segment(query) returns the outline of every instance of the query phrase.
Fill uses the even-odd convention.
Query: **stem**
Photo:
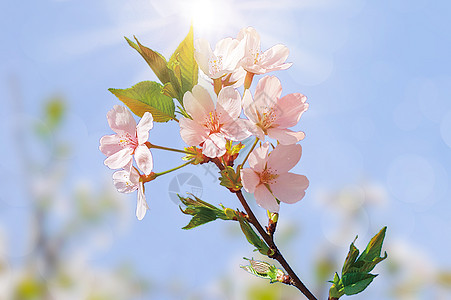
[[[192,163],[195,160],[192,160],[188,161],[188,162],[176,167],[163,172],[157,173],[154,174],[155,178],[162,175],[172,172],[188,165]]]
[[[214,90],[216,94],[217,95],[218,95],[222,88],[222,79],[220,78],[215,78],[217,79],[213,79],[214,86]]]
[[[250,154],[253,150],[257,144],[259,140],[259,138],[256,138],[255,142],[254,143],[249,151],[246,156],[242,163],[238,166],[238,168],[242,168],[246,162]]]
[[[247,214],[249,218],[250,223],[252,223],[259,233],[260,235],[271,249],[276,253],[270,257],[279,262],[286,271],[291,278],[294,286],[298,289],[310,300],[318,300],[308,289],[302,282],[279,251],[271,236],[269,235],[261,225],[251,209],[247,203],[240,189],[235,193],[240,201]],[[216,158],[211,160],[217,165],[220,170],[224,170],[224,167],[218,159]]]
[[[176,152],[187,154],[195,155],[196,153],[191,152],[183,150],[176,149],[167,147],[160,146],[152,144],[149,142],[145,142],[146,146],[150,149],[151,148],[164,150]]]
[[[255,74],[250,72],[247,72],[245,79],[244,86],[244,90],[245,90],[249,89],[252,83],[253,78]]]

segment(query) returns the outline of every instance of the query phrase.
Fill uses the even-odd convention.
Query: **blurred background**
[[[233,195],[217,185],[218,174],[213,166],[190,166],[145,185],[150,209],[142,222],[135,219],[136,193],[126,195],[117,193],[112,185],[112,171],[103,165],[104,156],[98,149],[100,136],[111,133],[105,114],[119,101],[107,89],[129,87],[141,81],[156,79],[142,58],[122,38],[136,35],[143,44],[169,57],[187,33],[192,17],[196,36],[208,39],[211,44],[227,36],[235,37],[241,28],[253,25],[261,35],[263,51],[279,42],[289,46],[292,67],[286,71],[273,73],[282,80],[283,94],[301,92],[307,96],[310,108],[295,129],[304,131],[303,158],[293,171],[308,176],[310,185],[305,198],[299,204],[282,206],[276,239],[282,252],[303,281],[321,299],[325,299],[334,271],[339,271],[352,241],[358,235],[356,245],[360,250],[384,226],[388,226],[384,248],[390,256],[373,271],[380,274],[363,294],[352,299],[451,299],[451,200],[451,66],[450,3],[446,1],[379,1],[351,0],[261,1],[43,0],[0,3],[1,46],[0,85],[1,96],[0,129],[0,299],[304,299],[295,289],[255,278],[238,267],[246,263],[241,257],[261,259],[240,233],[238,224],[219,221],[188,231],[180,229],[190,221],[178,208],[176,193],[193,192],[204,200],[234,208],[241,208]],[[183,147],[176,124],[156,124],[150,135],[150,142],[179,148]],[[179,164],[180,155],[154,150],[155,171],[163,171]],[[254,205],[254,211],[264,220],[265,212]]]

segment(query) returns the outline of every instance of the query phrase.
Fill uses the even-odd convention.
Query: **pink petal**
[[[153,166],[153,159],[150,151],[147,146],[143,145],[140,145],[136,148],[134,156],[136,162],[139,169],[144,172],[145,175],[149,175],[151,173]]]
[[[225,154],[226,150],[225,148],[226,144],[226,141],[222,134],[219,134],[215,133],[217,134],[212,134],[205,140],[202,153],[206,156],[212,158],[219,157]]]
[[[109,135],[103,136],[100,140],[100,144],[99,148],[102,153],[108,156],[109,156],[119,151],[124,148],[120,145],[120,139],[119,135],[113,134],[115,135]]]
[[[143,116],[139,122],[136,128],[137,134],[138,143],[140,144],[144,144],[148,140],[149,134],[149,129],[150,131],[153,127],[153,117],[151,113],[147,112],[145,112]]]
[[[291,204],[297,202],[303,198],[305,194],[305,190],[309,187],[309,182],[307,178],[303,175],[296,174],[292,173],[284,173],[279,176],[274,183],[272,183],[270,187],[273,193],[277,198],[280,201]]]
[[[245,51],[246,41],[239,41],[235,39],[227,38],[222,41],[226,40],[228,44],[226,48],[223,44],[218,45],[221,41],[216,45],[215,51],[216,55],[223,55],[223,69],[226,73],[230,73],[234,71],[237,67],[240,60],[244,57]]]
[[[248,160],[250,168],[252,168],[255,172],[260,173],[265,169],[266,165],[269,147],[269,142],[265,142],[261,147],[255,148],[249,156]]]
[[[261,65],[269,71],[272,71],[285,69],[291,66],[291,63],[284,64],[289,54],[289,49],[285,46],[281,44],[278,44],[265,51],[262,58]]]
[[[179,120],[180,130],[180,134],[182,138],[185,143],[191,146],[196,146],[205,141],[208,137],[208,129],[207,129],[193,120],[187,118],[183,118]]]
[[[297,132],[287,129],[273,128],[269,128],[267,131],[269,137],[275,139],[277,139],[281,144],[286,145],[294,144],[300,141],[300,140],[304,139],[305,135],[305,133],[301,131]]]
[[[144,217],[148,208],[149,208],[145,197],[145,193],[144,186],[143,182],[139,182],[138,191],[138,198],[137,202],[136,215],[138,219],[138,220],[142,220]]]
[[[107,118],[109,125],[114,132],[119,133],[127,132],[134,136],[136,127],[136,122],[130,112],[126,107],[118,105],[114,105],[112,109],[107,113]]]
[[[280,144],[271,152],[267,161],[267,169],[271,168],[277,174],[282,174],[287,172],[291,169],[297,164],[301,157],[302,152],[302,148],[300,144],[288,145],[282,145]]]
[[[241,141],[245,139],[251,135],[251,132],[247,129],[251,126],[252,126],[248,120],[240,119],[236,119],[229,123],[223,125],[221,129],[221,133],[223,133],[225,137],[231,140],[236,141]]]
[[[249,120],[253,123],[255,124],[259,122],[258,115],[255,103],[254,103],[251,92],[247,89],[244,93],[243,98],[243,105],[244,113]]]
[[[254,193],[257,186],[260,182],[260,178],[259,175],[249,168],[246,168],[242,169],[240,174],[242,183],[245,190],[250,193]]]
[[[196,61],[199,66],[199,67],[206,75],[210,75],[209,72],[209,60],[213,55],[210,45],[208,41],[204,39],[196,39],[194,43],[195,50],[194,55]]]
[[[259,80],[256,89],[254,99],[255,104],[258,111],[262,114],[266,113],[269,109],[276,105],[277,101],[281,95],[282,89],[280,81],[277,77],[273,76],[266,76]]]
[[[253,55],[257,52],[261,51],[260,50],[260,37],[256,30],[252,27],[248,27],[240,30],[238,34],[237,39],[240,41],[245,39],[246,41],[246,50],[245,54],[246,56]]]
[[[265,185],[261,184],[255,189],[254,196],[258,205],[270,211],[270,212],[277,213],[279,210],[279,204],[278,204],[276,199],[275,198],[267,188]]]
[[[232,122],[234,119],[238,118],[241,113],[241,97],[238,91],[232,87],[224,87],[220,92],[218,96],[218,102],[217,100],[216,110],[220,117],[219,119],[220,123]]]
[[[125,167],[132,159],[133,148],[125,148],[113,154],[105,159],[104,164],[110,168],[113,169],[119,169]]]
[[[183,98],[184,107],[189,114],[195,121],[199,122],[203,122],[205,117],[212,111],[215,109],[213,102],[210,95],[206,89],[199,85],[193,86],[192,92],[186,92]]]
[[[295,93],[284,96],[277,103],[277,109],[278,109],[277,113],[278,119],[274,122],[281,128],[286,128],[294,126],[298,123],[301,116],[303,112],[305,112],[308,108],[308,103],[305,103],[307,99],[305,96],[299,93]]]
[[[137,183],[132,182],[131,178],[130,173],[124,170],[120,170],[113,173],[113,183],[119,193],[130,193],[136,190],[138,187]]]

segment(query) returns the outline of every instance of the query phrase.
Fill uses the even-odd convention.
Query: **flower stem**
[[[238,166],[238,168],[242,168],[246,162],[250,154],[253,150],[257,144],[259,140],[259,138],[256,138],[254,143],[249,151],[246,156],[242,163]]]
[[[215,78],[217,79],[213,79],[214,86],[214,90],[217,96],[218,95],[219,95],[220,90],[221,92],[222,86],[222,79],[220,78]]]
[[[302,282],[279,251],[273,239],[265,230],[260,223],[247,203],[241,190],[235,192],[238,198],[246,212],[249,218],[250,223],[255,227],[268,246],[274,251],[274,255],[269,257],[278,261],[286,271],[291,278],[291,283],[298,289],[310,300],[318,300],[308,289]],[[218,167],[221,171],[225,168],[222,164],[218,158],[211,159]]]
[[[151,142],[145,142],[146,146],[150,149],[151,148],[165,150],[169,151],[182,153],[186,154],[190,154],[194,155],[197,154],[189,151],[182,150],[166,147],[156,145],[149,143]]]
[[[253,79],[253,78],[255,74],[250,72],[247,72],[246,75],[244,83],[244,90],[249,89],[252,83]]]
[[[181,165],[168,170],[163,172],[157,173],[154,174],[155,178],[156,177],[172,172],[188,165],[190,164],[195,160],[191,160]]]

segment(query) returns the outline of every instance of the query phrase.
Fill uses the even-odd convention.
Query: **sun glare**
[[[226,30],[233,19],[231,1],[226,1],[218,0],[214,1],[204,0],[195,0],[183,2],[183,15],[193,23],[194,28],[197,33],[204,34],[215,32],[216,34],[220,31]]]

